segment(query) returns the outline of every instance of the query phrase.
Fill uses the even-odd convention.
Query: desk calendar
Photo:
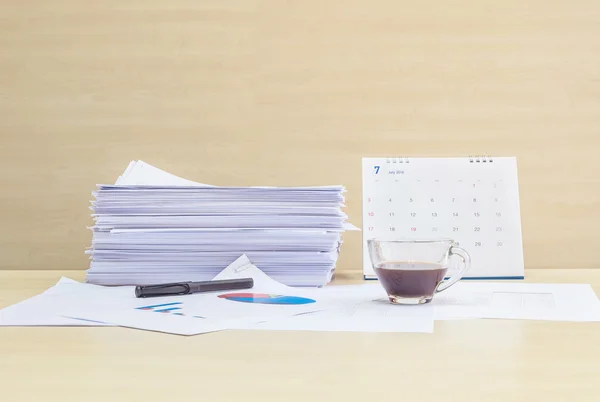
[[[463,278],[484,278],[523,279],[524,268],[519,195],[516,157],[473,157],[469,158],[363,158],[363,268],[365,279],[376,279],[368,254],[367,240],[371,238],[412,239],[451,238],[470,253],[472,260],[472,267]]]

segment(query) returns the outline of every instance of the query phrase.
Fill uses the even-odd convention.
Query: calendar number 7
[[[375,167],[374,165],[374,170],[375,172],[373,173],[377,174],[379,173],[380,167],[381,166],[377,165]]]

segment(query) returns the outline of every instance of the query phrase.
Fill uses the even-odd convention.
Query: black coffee
[[[444,278],[448,268],[440,264],[420,262],[388,261],[380,264],[375,267],[375,272],[383,287],[389,295],[401,297],[409,297],[432,296],[438,285]]]

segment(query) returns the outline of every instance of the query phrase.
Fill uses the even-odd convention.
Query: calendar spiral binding
[[[468,157],[470,163],[493,163],[494,161],[493,157],[490,155],[474,155]]]
[[[410,159],[407,157],[396,157],[392,158],[386,158],[386,163],[395,163],[406,164],[410,163]]]
[[[490,155],[469,155],[468,158],[470,163],[494,163],[494,158]],[[406,164],[410,163],[410,157],[393,157],[391,158],[386,158],[386,163],[390,163],[397,164],[395,163]]]

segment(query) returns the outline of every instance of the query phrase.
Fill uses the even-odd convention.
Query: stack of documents
[[[115,185],[98,185],[91,207],[94,221],[92,246],[86,251],[90,256],[91,262],[87,275],[87,282],[105,285],[138,285],[182,281],[210,280],[242,254],[246,254],[252,262],[277,281],[290,286],[323,286],[331,280],[338,256],[343,230],[354,227],[345,222],[347,217],[342,211],[345,189],[341,186],[309,187],[217,187],[188,181],[158,169],[141,161],[131,163]]]

